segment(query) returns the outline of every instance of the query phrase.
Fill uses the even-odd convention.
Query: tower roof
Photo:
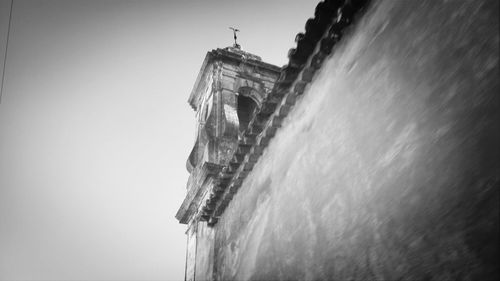
[[[258,61],[262,61],[261,57],[247,52],[242,50],[241,48],[237,48],[233,46],[231,47],[227,47],[222,50],[224,50],[228,51],[240,56],[245,59],[250,59]]]

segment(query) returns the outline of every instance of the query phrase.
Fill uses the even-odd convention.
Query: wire
[[[10,33],[12,17],[13,5],[14,0],[11,0],[11,5],[10,9],[8,27],[7,31],[6,46],[4,56],[3,67],[1,83],[0,96],[0,104],[1,104],[4,86],[5,76],[6,68],[7,54],[8,50]]]

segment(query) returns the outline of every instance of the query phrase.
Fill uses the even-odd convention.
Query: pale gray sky
[[[302,31],[307,18],[313,16],[317,1],[307,0],[283,1],[39,1],[14,0],[14,5],[3,97],[0,106],[0,280],[182,280],[184,276],[185,248],[185,226],[178,224],[174,216],[184,197],[188,174],[185,168],[185,161],[194,142],[194,113],[186,102],[207,50],[232,45],[232,34],[228,27],[235,26],[241,29],[239,42],[244,50],[260,55],[267,62],[283,65],[296,33]],[[3,65],[10,0],[0,0],[0,65]]]

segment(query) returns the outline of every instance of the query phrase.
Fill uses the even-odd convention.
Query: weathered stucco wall
[[[215,253],[214,276],[220,280],[252,280],[385,279],[483,280],[498,278],[499,149],[500,137],[498,66],[498,1],[429,1],[376,1],[335,50],[302,98],[288,117],[236,195],[215,227]]]

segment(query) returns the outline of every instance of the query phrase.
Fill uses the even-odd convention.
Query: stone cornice
[[[193,185],[199,186],[201,188],[194,188],[190,189],[176,215],[176,217],[180,223],[188,223],[190,217],[190,213],[192,213],[197,210],[194,210],[199,206],[203,191],[204,190],[203,186],[207,184],[205,181],[211,175],[215,175],[223,168],[220,166],[215,164],[209,163],[205,163],[203,167],[198,171],[200,172],[190,178],[190,181],[194,181]]]
[[[209,67],[213,61],[217,61],[237,63],[242,62],[249,66],[255,67],[272,72],[279,72],[280,68],[274,65],[261,61],[260,57],[232,47],[228,47],[226,48],[213,50],[207,53],[204,60],[190,95],[188,102],[194,110],[197,110],[199,103],[199,96],[202,92],[201,89],[204,85],[207,76],[210,72]]]

